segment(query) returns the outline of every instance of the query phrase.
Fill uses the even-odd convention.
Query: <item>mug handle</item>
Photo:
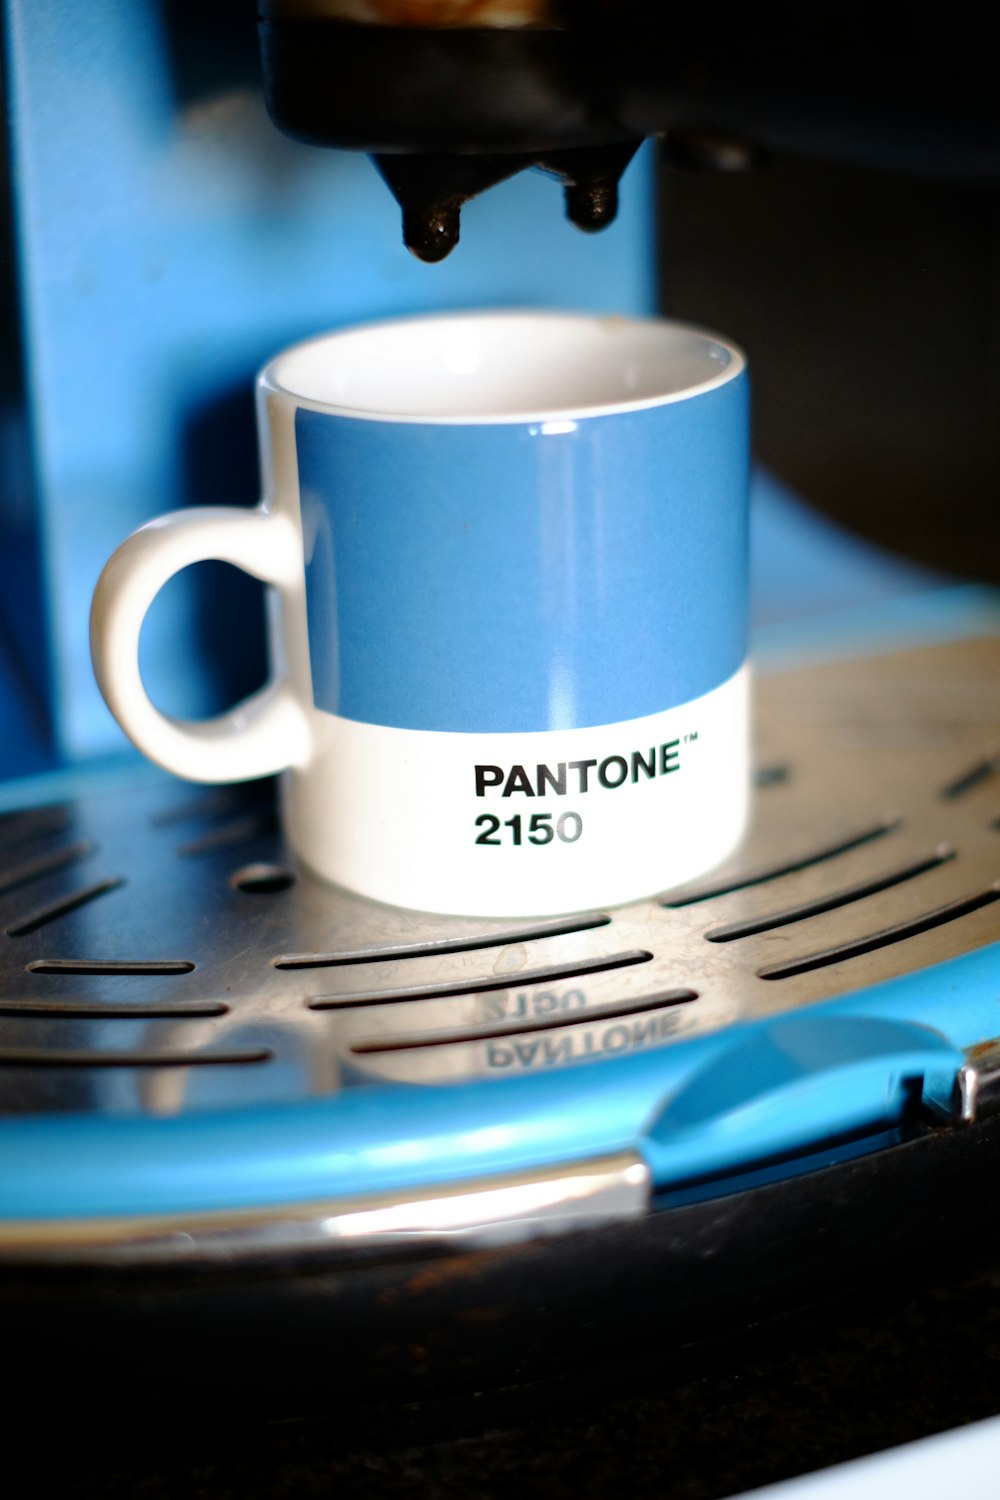
[[[96,587],[90,617],[91,654],[97,682],[110,709],[126,734],[150,759],[172,773],[199,782],[236,782],[265,776],[308,761],[311,743],[307,717],[287,678],[277,678],[218,717],[196,722],[175,720],[160,712],[146,695],[139,668],[139,638],[145,615],[161,587],[179,570],[201,560],[227,561],[266,583],[283,589],[302,583],[301,539],[288,516],[263,508],[207,507],[173,512],[147,523],[129,537],[108,560]]]

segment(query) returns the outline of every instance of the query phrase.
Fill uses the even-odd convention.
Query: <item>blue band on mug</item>
[[[460,732],[542,731],[614,723],[656,713],[700,696],[729,678],[746,658],[748,379],[743,374],[703,394],[631,412],[551,422],[478,424],[412,423],[359,419],[299,407],[295,423],[304,540],[308,624],[315,705],[331,714],[387,727]]]

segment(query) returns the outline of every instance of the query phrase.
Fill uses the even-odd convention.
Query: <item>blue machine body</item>
[[[5,0],[5,73],[10,161],[10,235],[16,246],[17,284],[8,288],[5,409],[0,416],[0,724],[17,726],[0,747],[0,779],[45,757],[81,759],[121,751],[124,743],[94,684],[86,635],[90,599],[103,562],[131,530],[158,514],[187,505],[256,503],[258,492],[252,389],[255,371],[281,347],[319,331],[380,316],[479,305],[560,306],[626,313],[650,312],[655,303],[652,160],[648,147],[628,169],[618,222],[598,238],[583,235],[561,217],[557,185],[536,173],[522,174],[466,208],[461,249],[438,267],[417,263],[402,244],[398,207],[366,157],[299,145],[280,136],[265,114],[252,9],[242,25],[230,8],[164,6],[157,0]],[[152,611],[143,636],[143,669],[154,699],[170,712],[192,716],[217,711],[264,676],[263,615],[254,587],[222,564],[208,564],[172,582]]]
[[[401,245],[396,207],[366,160],[294,145],[278,136],[263,112],[252,33],[230,54],[195,6],[177,12],[155,0],[4,0],[5,71],[10,151],[9,236],[16,242],[17,279],[6,288],[4,377],[0,402],[0,807],[24,806],[94,788],[110,753],[112,784],[152,774],[128,755],[92,681],[87,648],[88,603],[102,563],[127,532],[156,514],[182,505],[257,500],[251,389],[255,369],[278,348],[324,327],[435,307],[542,305],[641,313],[655,306],[651,155],[642,151],[627,174],[619,223],[595,241],[561,221],[550,184],[531,174],[510,181],[467,209],[460,252],[434,269],[415,264]],[[304,1104],[230,1108],[173,1118],[120,1119],[62,1115],[0,1119],[0,1216],[11,1220],[178,1213],[326,1200],[421,1188],[631,1150],[643,1154],[659,1189],[675,1191],[894,1126],[916,1090],[939,1097],[970,1047],[998,1034],[1000,944],[812,1007],[807,1013],[742,1023],[674,1045],[540,1074],[498,1072],[488,1081],[432,1087],[368,1086]],[[998,629],[997,603],[975,590],[940,590],[822,522],[762,474],[754,488],[752,589],[758,660],[774,664]],[[216,577],[212,590],[178,579],[159,602],[144,637],[144,670],[155,699],[172,712],[199,715],[232,700],[264,658],[227,650],[226,621],[246,636],[246,596]],[[206,28],[179,39],[172,27]],[[203,74],[180,61],[202,57]]]

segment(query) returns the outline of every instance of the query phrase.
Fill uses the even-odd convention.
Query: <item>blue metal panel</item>
[[[297,145],[280,137],[266,117],[256,70],[254,29],[235,34],[225,75],[194,90],[177,77],[175,38],[165,32],[167,9],[154,0],[5,0],[13,182],[44,578],[37,580],[47,611],[57,731],[64,753],[83,756],[122,745],[93,684],[86,643],[89,599],[102,563],[127,532],[159,512],[191,503],[254,503],[257,490],[250,384],[257,367],[282,345],[315,331],[376,316],[444,306],[553,305],[642,313],[653,307],[655,287],[650,220],[652,173],[648,150],[628,170],[620,222],[595,240],[564,223],[556,186],[536,173],[513,180],[465,209],[461,249],[441,267],[415,263],[402,245],[397,207],[366,159]],[[214,661],[226,644],[236,657],[251,631],[245,610],[261,611],[251,592],[220,611],[188,579],[172,583],[150,618],[143,642],[145,669],[155,697],[173,712],[206,713],[247,683],[233,670],[213,681]],[[205,25],[195,6],[178,25]],[[181,40],[190,54],[200,43],[196,30]],[[243,674],[264,669],[254,654]],[[226,617],[243,617],[227,638]]]

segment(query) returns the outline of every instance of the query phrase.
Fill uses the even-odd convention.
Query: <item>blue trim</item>
[[[176,787],[183,784],[148,761],[136,750],[123,754],[89,761],[84,765],[39,772],[0,785],[0,812],[31,808],[77,798],[122,792],[134,787]]]
[[[1000,590],[983,585],[961,584],[892,598],[807,619],[786,620],[754,630],[751,637],[751,653],[755,666],[770,673],[814,664],[1000,634]]]
[[[810,1146],[860,1128],[878,1129],[899,1120],[915,1079],[937,1095],[962,1061],[962,1050],[997,1033],[997,944],[935,967],[792,1015],[734,1027],[666,1049],[555,1072],[457,1086],[357,1088],[314,1103],[161,1120],[54,1117],[0,1121],[0,1216],[13,1220],[181,1212],[292,1203],[399,1190],[537,1167],[627,1149],[643,1150],[660,1187]]]

